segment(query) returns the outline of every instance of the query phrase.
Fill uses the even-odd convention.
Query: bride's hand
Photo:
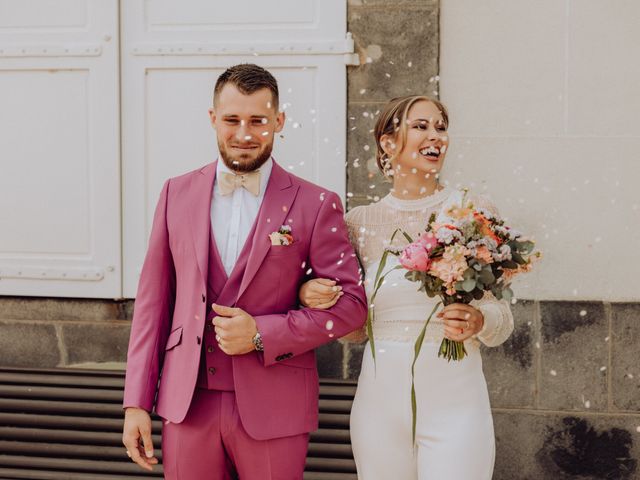
[[[484,325],[484,315],[477,309],[467,304],[455,303],[445,307],[437,316],[443,319],[445,326],[445,337],[455,341],[462,342],[473,336],[481,331]]]
[[[299,298],[302,305],[313,308],[320,309],[327,309],[333,306],[343,294],[341,286],[336,285],[336,282],[332,280],[319,278],[321,279],[313,279],[308,281],[301,286],[299,293]]]

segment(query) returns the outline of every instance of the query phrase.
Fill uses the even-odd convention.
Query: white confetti
[[[581,317],[583,317],[587,315],[587,311],[585,310],[581,310],[580,313],[579,313]]]
[[[555,370],[551,370],[550,373],[552,376],[557,376],[557,372]]]
[[[331,230],[331,232],[335,233],[337,230],[337,228],[336,227],[332,227]]]
[[[359,92],[361,95],[365,93],[366,93],[366,89],[361,89]]]
[[[328,320],[325,325],[325,328],[328,330],[332,330],[334,326],[334,322],[332,320]]]

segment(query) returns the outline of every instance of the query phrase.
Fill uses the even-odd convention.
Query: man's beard
[[[255,159],[248,159],[246,154],[241,153],[237,155],[231,154],[221,142],[218,142],[218,149],[221,157],[225,165],[232,170],[239,173],[245,173],[254,171],[260,168],[271,156],[273,147],[273,143],[270,143],[264,146],[264,148]]]

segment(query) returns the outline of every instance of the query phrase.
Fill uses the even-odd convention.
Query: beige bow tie
[[[260,190],[260,171],[256,170],[245,174],[239,175],[233,174],[235,173],[222,172],[218,181],[221,195],[229,195],[233,193],[235,189],[240,187],[244,188],[255,196],[258,197]]]

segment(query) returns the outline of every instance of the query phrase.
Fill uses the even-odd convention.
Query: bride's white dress
[[[397,270],[388,275],[375,300],[375,322],[373,326],[376,351],[375,368],[369,342],[365,347],[361,372],[351,414],[351,438],[359,480],[486,480],[492,477],[495,454],[494,430],[487,389],[483,372],[479,345],[496,346],[505,341],[513,330],[513,320],[508,303],[488,296],[472,304],[482,312],[485,319],[485,327],[476,337],[464,342],[468,355],[463,361],[449,363],[436,355],[443,336],[443,322],[433,315],[415,369],[415,383],[418,409],[415,449],[412,440],[410,390],[414,343],[426,319],[438,300],[429,298],[417,289],[418,285],[405,279],[403,270]],[[401,200],[389,195],[376,204],[354,208],[346,216],[351,238],[365,270],[365,281],[369,298],[382,253],[393,231],[399,227],[410,233],[414,239],[424,229],[431,213],[440,211],[445,205],[460,198],[460,192],[447,188],[418,200]],[[494,209],[483,197],[474,197],[475,206]],[[389,254],[385,271],[397,264],[397,258]],[[393,245],[404,245],[407,241],[399,234]]]

